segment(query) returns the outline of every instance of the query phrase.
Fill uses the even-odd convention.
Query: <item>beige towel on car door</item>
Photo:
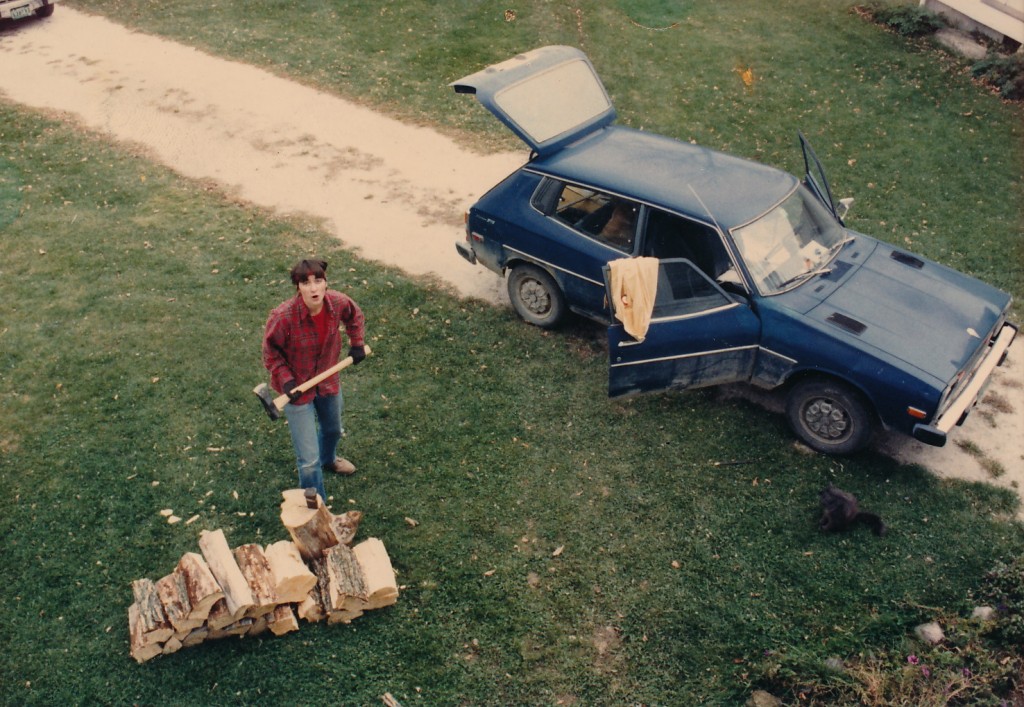
[[[659,265],[658,259],[651,257],[615,259],[609,262],[610,276],[610,289],[615,317],[623,323],[625,331],[638,341],[643,341],[650,323],[656,295]]]

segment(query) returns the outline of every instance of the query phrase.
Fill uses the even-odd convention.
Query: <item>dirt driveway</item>
[[[406,125],[345,101],[275,77],[261,70],[210,56],[188,47],[138,33],[63,6],[47,21],[28,21],[0,32],[0,91],[13,102],[55,112],[68,120],[142,147],[150,156],[188,177],[218,181],[228,193],[283,213],[302,212],[322,218],[344,244],[365,257],[394,265],[410,273],[437,276],[461,294],[499,303],[506,301],[501,277],[470,266],[455,254],[454,241],[462,236],[462,214],[466,206],[525,159],[526,154],[477,155],[429,129]],[[930,448],[901,436],[885,436],[880,445],[885,452],[903,461],[922,464],[938,475],[992,482],[1024,493],[1024,344],[1019,339],[984,402],[946,448]]]

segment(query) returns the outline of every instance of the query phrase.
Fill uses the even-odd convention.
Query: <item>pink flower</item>
[[[907,656],[907,661],[908,663],[913,665],[917,665],[919,661],[917,656],[913,654]]]

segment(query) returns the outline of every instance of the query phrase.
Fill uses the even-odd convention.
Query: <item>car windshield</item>
[[[758,219],[732,232],[735,243],[759,291],[765,295],[776,294],[799,284],[816,275],[827,272],[827,265],[848,240],[845,230],[828,209],[804,186],[800,185],[790,196]]]

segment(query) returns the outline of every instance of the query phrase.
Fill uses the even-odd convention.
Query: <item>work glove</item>
[[[296,385],[294,381],[289,380],[282,385],[282,389],[285,394],[289,396],[290,402],[294,404],[302,395],[302,391],[296,390]]]
[[[353,364],[357,364],[361,361],[366,357],[365,350],[365,346],[352,346],[347,354],[353,358]]]

